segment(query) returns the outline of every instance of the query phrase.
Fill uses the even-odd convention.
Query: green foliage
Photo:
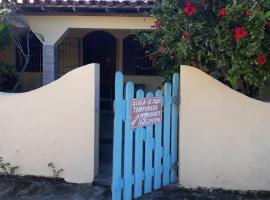
[[[10,26],[6,23],[0,22],[0,49],[2,49],[6,47],[10,42],[13,36],[12,37],[12,32]]]
[[[14,36],[14,33],[11,25],[6,18],[6,15],[8,11],[2,10],[0,10],[0,49],[3,49],[10,43]]]
[[[15,68],[12,66],[0,62],[0,92],[11,92],[15,84],[17,83],[18,79]],[[1,50],[7,47],[8,43],[9,45],[14,36],[13,30],[11,25],[9,24],[7,18],[6,20],[6,16],[9,11],[2,9],[0,9],[0,50]]]
[[[9,163],[4,162],[2,157],[0,157],[0,175],[15,175],[17,170],[20,168],[17,166],[13,166]]]
[[[12,92],[14,85],[18,82],[18,78],[15,67],[5,64],[0,62],[0,92]]]
[[[164,0],[162,4],[157,5],[152,11],[152,16],[156,18],[156,30],[152,32],[148,33],[143,32],[138,34],[139,41],[144,45],[148,45],[153,46],[151,57],[155,56],[154,65],[160,68],[162,75],[166,78],[171,77],[172,73],[179,71],[179,66],[182,64],[192,65],[199,68],[232,87],[247,95],[258,98],[261,90],[270,79],[270,63],[269,59],[270,53],[270,5],[268,0],[252,1],[212,0],[196,0],[190,1],[168,0]]]
[[[61,169],[56,169],[56,168],[55,164],[51,162],[52,163],[48,163],[48,167],[51,168],[53,175],[54,178],[60,178],[61,173],[65,170]]]

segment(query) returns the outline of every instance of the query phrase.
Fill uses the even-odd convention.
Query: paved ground
[[[92,186],[88,184],[73,184],[67,183],[62,180],[51,179],[47,178],[29,177],[20,177],[0,176],[0,200],[111,200],[111,193],[109,188],[98,186]],[[140,198],[143,200],[150,200],[154,199],[159,200],[251,200],[255,199],[260,200],[270,200],[270,192],[249,192],[243,193],[229,191],[217,190],[212,191],[199,189],[195,190],[189,190],[181,189],[176,186],[170,186]]]

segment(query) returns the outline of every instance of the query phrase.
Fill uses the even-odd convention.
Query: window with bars
[[[137,41],[135,36],[133,35],[129,35],[131,36],[126,37],[123,42],[123,68],[124,74],[129,75],[158,75],[157,69],[154,68],[152,62],[149,58],[148,53],[149,47],[144,47],[140,45],[139,41]]]
[[[64,39],[63,40],[59,45],[58,49],[59,53],[59,70],[60,76],[80,66],[81,66],[81,42],[80,38],[70,37],[68,37]]]
[[[18,72],[20,72],[24,66],[26,58],[22,54],[29,55],[29,57],[29,61],[24,71],[25,72],[42,72],[43,69],[42,64],[42,44],[39,39],[38,39],[34,33],[30,32],[28,36],[26,35],[21,36],[16,46],[16,68]],[[28,45],[29,47],[29,54],[28,53]],[[29,37],[28,41],[27,37]]]

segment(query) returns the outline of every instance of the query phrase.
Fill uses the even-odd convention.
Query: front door
[[[114,92],[114,76],[116,68],[116,40],[114,36],[104,31],[94,31],[85,36],[83,41],[84,57],[84,64],[95,63],[100,63],[100,107],[101,111],[112,111],[113,106]]]
[[[96,178],[96,182],[105,182],[109,184],[111,180],[112,172],[112,155],[113,125],[113,111],[114,89],[114,79],[116,67],[116,40],[114,36],[104,31],[96,31],[90,33],[84,37],[83,43],[84,57],[84,64],[95,63],[100,63],[100,118],[99,141],[99,174]]]

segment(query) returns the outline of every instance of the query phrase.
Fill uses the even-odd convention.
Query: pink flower
[[[242,40],[240,39],[244,38],[248,36],[248,30],[247,32],[246,27],[242,26],[235,29],[234,39],[237,41]]]
[[[257,59],[258,64],[260,65],[264,65],[267,61],[268,57],[267,54],[263,53],[259,55]]]
[[[191,2],[187,2],[189,3],[186,3],[184,9],[185,13],[189,16],[191,16],[199,11],[197,9],[195,6],[193,6]]]
[[[223,8],[219,10],[219,15],[223,17],[227,17],[227,12],[225,8]]]

